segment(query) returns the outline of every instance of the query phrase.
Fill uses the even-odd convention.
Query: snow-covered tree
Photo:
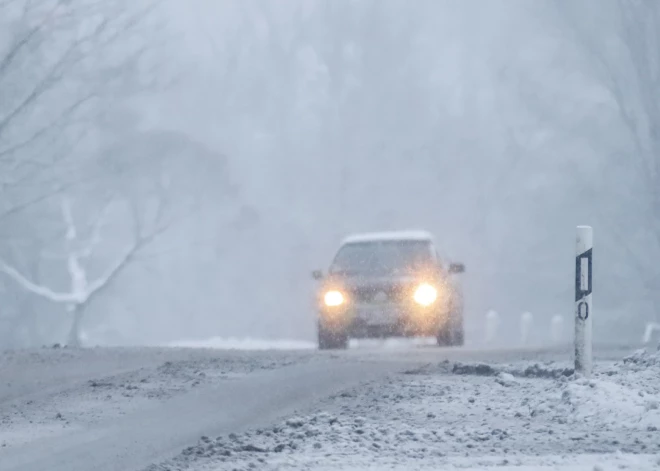
[[[0,320],[10,331],[30,331],[33,342],[38,336],[31,314],[40,305],[31,294],[16,291],[15,280],[28,281],[43,294],[57,294],[62,301],[64,293],[48,291],[49,281],[44,260],[56,241],[62,238],[58,231],[62,196],[79,194],[81,186],[99,185],[99,175],[92,162],[99,157],[97,127],[99,118],[121,101],[152,84],[152,69],[145,47],[154,50],[150,13],[157,2],[149,0],[137,2],[114,1],[13,0],[0,2],[0,251],[5,273],[16,275],[14,282],[7,276],[0,277],[0,292],[4,293]],[[76,270],[75,260],[83,261],[78,249],[71,249],[69,260],[70,270]],[[102,192],[86,202],[103,199]]]
[[[87,265],[89,260],[95,253],[95,249],[101,242],[103,227],[106,221],[106,214],[116,201],[110,200],[97,217],[89,234],[83,238],[80,233],[80,228],[75,219],[71,201],[68,197],[63,197],[61,204],[62,218],[66,228],[64,235],[65,251],[63,258],[70,285],[67,290],[59,291],[34,281],[6,262],[0,260],[0,269],[31,293],[52,302],[64,304],[72,314],[73,319],[67,342],[72,346],[80,346],[80,327],[87,307],[131,262],[139,250],[143,248],[169,226],[160,221],[162,210],[158,207],[156,219],[151,229],[145,231],[142,227],[140,215],[135,214],[135,225],[132,239],[123,252],[106,270],[103,274],[91,280]],[[133,211],[139,210],[133,207]]]

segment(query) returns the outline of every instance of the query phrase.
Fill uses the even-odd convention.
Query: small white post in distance
[[[590,226],[577,226],[576,249],[575,290],[575,371],[589,377],[592,370],[592,321],[593,317],[592,302],[592,291],[593,231]]]
[[[649,344],[651,341],[653,337],[654,332],[659,332],[660,334],[660,323],[647,323],[642,340],[643,345],[644,344]],[[660,345],[659,343],[659,347],[660,349]]]
[[[563,335],[564,323],[564,317],[558,314],[553,316],[551,322],[551,341],[553,344],[557,344],[561,343]]]
[[[497,332],[499,325],[499,316],[497,312],[493,310],[489,310],[486,314],[486,319],[485,340],[486,344],[493,344],[497,336]]]

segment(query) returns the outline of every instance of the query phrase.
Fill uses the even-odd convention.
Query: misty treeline
[[[265,336],[311,338],[314,327],[311,269],[323,268],[346,232],[406,228],[431,229],[447,257],[464,262],[468,332],[478,332],[486,309],[496,309],[514,325],[522,311],[534,312],[541,336],[555,313],[571,318],[575,225],[592,224],[595,232],[595,330],[605,337],[641,336],[645,322],[660,317],[660,167],[660,2],[628,0],[555,1],[325,0],[141,1],[115,0],[0,0],[0,347],[55,343],[157,343],[189,337]]]

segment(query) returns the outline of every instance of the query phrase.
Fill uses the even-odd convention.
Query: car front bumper
[[[440,328],[448,322],[449,315],[437,306],[428,307],[409,305],[387,304],[378,306],[368,305],[354,305],[349,307],[323,308],[320,312],[320,321],[325,329],[345,332],[352,338],[366,338],[396,336],[435,336]]]

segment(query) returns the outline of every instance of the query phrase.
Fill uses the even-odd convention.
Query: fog
[[[467,343],[481,343],[488,309],[500,313],[502,340],[517,343],[521,313],[534,314],[534,342],[548,341],[552,315],[564,315],[566,339],[572,332],[576,225],[586,224],[594,227],[594,336],[599,341],[640,340],[646,323],[660,319],[660,100],[660,4],[654,1],[394,0],[277,0],[55,1],[0,0],[0,348],[58,343],[156,344],[209,338],[315,340],[313,269],[326,269],[342,237],[352,232],[423,228],[434,233],[442,254],[467,266],[462,278],[465,294]]]

